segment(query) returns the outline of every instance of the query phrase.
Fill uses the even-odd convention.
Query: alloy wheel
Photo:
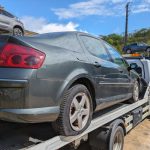
[[[138,84],[135,84],[134,89],[134,95],[135,101],[138,101],[139,97],[139,88]]]
[[[148,47],[147,52],[150,52],[150,48],[149,49]]]
[[[131,54],[131,50],[129,48],[126,52],[127,54]]]
[[[75,95],[71,104],[69,117],[71,126],[73,130],[77,131],[81,131],[86,125],[88,121],[90,114],[90,101],[88,97],[85,93],[77,93],[79,94]]]
[[[13,35],[18,36],[23,36],[23,33],[21,29],[19,28],[14,28]]]
[[[113,150],[121,150],[123,146],[123,141],[121,132],[118,130],[115,135],[114,141],[113,144]]]

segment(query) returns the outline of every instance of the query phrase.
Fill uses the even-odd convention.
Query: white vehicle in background
[[[123,56],[131,67],[133,69],[148,83],[150,82],[150,57],[145,57],[139,54],[125,54],[127,55],[123,55]]]
[[[23,36],[24,34],[24,27],[22,22],[15,16],[5,10],[4,9],[4,8],[0,6],[0,31],[7,32],[11,33],[16,36]]]

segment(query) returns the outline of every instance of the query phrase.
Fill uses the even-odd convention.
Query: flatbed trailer
[[[147,88],[145,91],[143,98],[139,101],[135,103],[131,104],[128,104],[122,103],[107,109],[97,114],[95,114],[94,118],[91,123],[91,124],[86,131],[85,131],[81,134],[77,136],[72,136],[68,137],[62,136],[56,136],[49,139],[45,141],[42,141],[38,144],[34,146],[28,147],[28,150],[39,150],[43,149],[48,150],[55,150],[63,148],[67,145],[71,145],[75,148],[78,149],[78,147],[81,143],[83,141],[87,141],[90,146],[92,150],[113,150],[108,146],[111,142],[110,138],[111,134],[115,131],[113,131],[113,127],[117,124],[118,126],[121,125],[117,122],[123,122],[122,127],[124,129],[124,133],[125,135],[130,131],[138,124],[144,120],[144,119],[150,115],[150,83],[149,83]],[[144,59],[144,61],[147,61],[147,64],[143,64],[145,68],[141,69],[147,74],[148,74],[149,66],[150,66],[149,59],[147,60]],[[106,133],[109,133],[107,138],[101,137],[104,136],[103,131],[109,131]],[[149,76],[146,78],[143,74],[142,76],[148,83],[150,80]],[[135,60],[135,57],[128,56],[127,58],[131,60]],[[100,135],[101,134],[100,138],[96,138]],[[139,58],[139,61],[141,61],[141,58]],[[99,133],[99,128],[101,133],[103,134]],[[120,149],[122,148],[118,149],[116,150],[122,150]]]
[[[50,131],[49,128],[50,124],[31,124],[26,126],[18,124],[16,126],[12,123],[8,124],[8,129],[3,132],[5,124],[3,125],[0,123],[2,131],[0,131],[0,145],[0,150],[5,150],[9,149],[14,150],[18,149],[35,150],[47,150],[68,149],[66,150],[72,149],[76,149],[83,150],[82,146],[82,143],[88,145],[88,149],[86,147],[85,150],[116,150],[111,148],[110,146],[112,143],[114,137],[112,136],[115,132],[117,127],[121,127],[123,130],[125,135],[130,131],[137,125],[150,115],[150,83],[149,83],[143,94],[143,97],[139,101],[132,104],[128,103],[121,103],[106,109],[93,114],[93,119],[90,125],[82,134],[75,136],[62,136],[55,134],[50,134],[50,132],[54,132],[52,127]],[[35,133],[31,135],[33,129]],[[121,146],[117,150],[122,150]],[[34,136],[35,134],[36,132],[36,136]]]
[[[144,96],[143,99],[142,99],[135,103],[131,104],[120,104],[110,109],[110,107],[101,114],[97,114],[93,120],[92,120],[91,124],[86,131],[85,130],[82,134],[75,136],[71,136],[67,137],[63,136],[56,136],[45,141],[40,141],[40,139],[36,139],[35,140],[39,141],[39,144],[29,147],[28,146],[28,150],[55,150],[60,149],[66,145],[71,144],[74,146],[74,149],[77,148],[82,140],[86,141],[88,139],[88,135],[92,133],[94,131],[100,128],[104,128],[104,131],[107,127],[109,130],[109,124],[119,119],[124,121],[124,127],[125,133],[127,133],[134,128],[134,127],[148,116],[150,115],[150,100],[149,96],[150,90],[150,83],[147,88]],[[98,144],[101,145],[100,140]],[[34,140],[34,139],[30,139],[30,140]],[[109,112],[108,110],[109,108]]]
[[[50,134],[54,131],[53,130],[50,126],[50,123],[42,124],[20,124],[8,123],[6,122],[0,123],[0,150],[14,150],[18,149],[33,150],[55,150],[59,149],[68,150],[72,149],[87,150],[113,150],[106,147],[105,143],[107,143],[107,145],[109,141],[102,141],[102,139],[97,139],[97,135],[99,132],[99,128],[101,132],[102,131],[110,131],[110,133],[114,132],[111,130],[113,125],[111,124],[115,124],[119,121],[125,122],[122,124],[125,134],[126,134],[131,130],[138,124],[144,120],[144,119],[150,115],[150,83],[147,88],[143,98],[137,102],[132,104],[125,103],[119,104],[99,112],[95,114],[90,126],[81,134],[76,136],[71,136],[67,137],[54,134]],[[85,148],[83,148],[82,145],[89,145]]]

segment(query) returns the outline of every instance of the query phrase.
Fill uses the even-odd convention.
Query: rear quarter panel
[[[89,70],[86,63],[81,61],[78,61],[76,57],[75,52],[57,47],[51,46],[46,46],[42,47],[41,43],[40,45],[40,49],[44,49],[43,50],[46,54],[46,58],[42,68],[38,69],[36,74],[36,78],[31,80],[30,83],[29,99],[31,99],[32,100],[28,101],[28,106],[41,107],[41,106],[46,107],[51,106],[55,106],[60,104],[64,93],[75,80],[79,78],[84,77],[90,78],[88,74],[89,74]]]

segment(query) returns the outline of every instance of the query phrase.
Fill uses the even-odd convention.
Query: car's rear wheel
[[[133,52],[129,49],[127,49],[126,52],[127,54],[131,54]]]
[[[91,121],[92,117],[93,109],[92,104],[92,100],[90,94],[88,90],[84,85],[78,84],[79,85],[75,85],[68,90],[65,94],[61,105],[60,108],[60,114],[57,120],[53,125],[56,131],[60,133],[62,135],[67,135],[67,136],[80,134],[81,133],[88,127]]]
[[[150,53],[150,48],[147,48],[146,51]]]
[[[22,29],[18,27],[15,27],[13,30],[13,35],[16,36],[23,36],[24,35]]]
[[[134,83],[133,91],[133,95],[131,99],[130,100],[131,103],[137,102],[139,99],[140,89],[138,81],[136,80]]]

